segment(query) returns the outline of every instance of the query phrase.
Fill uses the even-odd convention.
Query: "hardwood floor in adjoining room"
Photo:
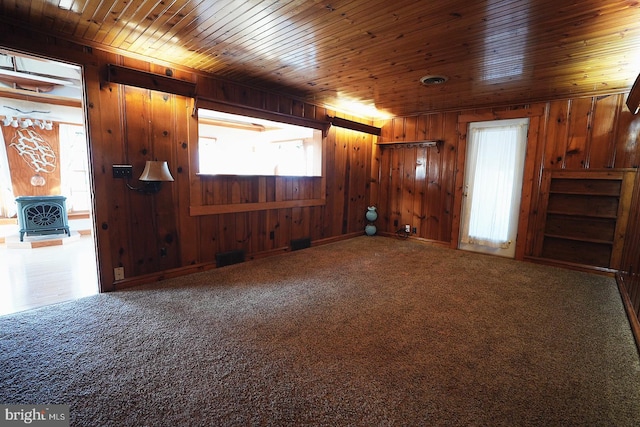
[[[12,248],[5,244],[0,244],[0,315],[26,310],[92,295],[98,293],[98,287],[97,270],[93,238],[89,234],[67,244],[32,248]]]

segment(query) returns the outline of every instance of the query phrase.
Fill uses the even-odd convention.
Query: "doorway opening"
[[[515,252],[527,137],[528,119],[505,120],[470,123],[469,127],[465,169],[465,176],[459,242],[460,249],[514,258]]]
[[[0,315],[57,303],[99,293],[89,164],[88,143],[84,110],[84,86],[81,66],[65,63],[0,48],[0,284]],[[60,203],[57,210],[50,208],[52,200]],[[61,221],[66,227],[57,227]]]

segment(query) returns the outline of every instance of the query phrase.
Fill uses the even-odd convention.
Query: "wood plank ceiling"
[[[451,0],[445,1],[389,0],[216,0],[0,0],[0,19],[56,34],[91,45],[129,52],[179,67],[186,66],[234,80],[299,96],[311,101],[349,110],[349,101],[374,106],[383,112],[393,115],[512,104],[523,104],[535,101],[618,92],[629,90],[640,70],[640,5],[635,1],[607,0]],[[448,82],[428,87],[421,85],[420,78],[429,75],[447,76]]]

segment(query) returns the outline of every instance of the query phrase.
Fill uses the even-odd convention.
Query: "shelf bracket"
[[[380,142],[376,144],[382,148],[412,148],[416,147],[420,148],[431,147],[435,147],[438,153],[440,152],[440,148],[444,145],[444,140],[423,140],[421,141],[412,141],[390,142]]]

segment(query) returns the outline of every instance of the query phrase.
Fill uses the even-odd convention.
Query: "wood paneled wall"
[[[137,278],[178,269],[213,264],[217,253],[243,249],[247,258],[288,250],[292,239],[306,238],[316,242],[364,231],[364,212],[369,202],[368,178],[370,174],[372,136],[332,127],[325,141],[326,176],[322,178],[199,176],[196,169],[197,137],[197,120],[192,116],[193,99],[115,84],[99,86],[88,80],[89,95],[92,144],[100,145],[101,159],[94,159],[96,182],[104,182],[110,203],[105,206],[106,216],[102,222],[110,246],[106,255],[114,266],[124,266],[126,277]],[[283,114],[322,120],[330,111],[277,95],[262,92],[198,75],[198,95],[257,108],[271,108]],[[146,160],[168,160],[176,182],[167,185],[156,195],[151,196],[128,191],[124,182],[111,178],[111,165],[115,163],[132,163],[135,177],[139,176]],[[116,62],[126,66],[156,72],[149,64],[125,58],[106,57],[101,63]],[[205,207],[213,207],[216,214],[207,214]],[[104,202],[97,187],[97,201]],[[99,206],[95,214],[101,218]]]
[[[94,191],[97,248],[102,291],[110,291],[119,286],[181,274],[212,266],[216,253],[243,248],[248,258],[288,250],[292,239],[307,238],[316,243],[364,233],[365,215],[369,201],[373,137],[363,133],[331,127],[325,140],[325,176],[323,183],[313,178],[225,177],[199,177],[193,165],[194,152],[197,148],[197,121],[193,115],[194,101],[190,98],[106,82],[106,64],[114,64],[163,75],[168,67],[133,58],[14,28],[3,27],[0,31],[0,44],[8,48],[33,53],[82,65],[84,70],[92,176]],[[197,83],[198,97],[292,116],[324,121],[327,117],[341,114],[297,99],[244,86],[189,71],[173,69],[173,78]],[[145,195],[129,190],[126,180],[112,178],[112,165],[130,163],[134,170],[131,185],[136,186],[145,160],[167,160],[176,181],[164,184],[158,195]],[[230,206],[257,201],[294,200],[294,206],[269,204],[267,208],[250,211],[227,209],[221,214],[190,214],[194,188],[203,204]],[[115,283],[113,268],[123,266],[125,271],[125,282]]]
[[[466,145],[466,130],[469,122],[524,117],[530,117],[530,122],[516,255],[516,259],[534,259],[536,245],[541,238],[539,211],[542,196],[541,191],[542,172],[546,169],[568,169],[637,168],[640,163],[640,117],[632,115],[624,104],[626,93],[605,96],[552,101],[518,107],[428,114],[408,117],[397,117],[382,124],[382,142],[404,142],[431,139],[443,139],[445,144],[439,149],[400,145],[375,149],[374,168],[378,168],[377,177],[372,183],[372,200],[376,201],[380,218],[378,227],[381,232],[391,233],[406,223],[418,229],[415,237],[457,247],[460,205]],[[637,179],[629,217],[629,225],[626,231],[622,265],[618,277],[638,338],[640,333],[637,319],[640,315],[640,179]]]
[[[631,115],[624,105],[625,94],[615,94],[609,96],[564,100],[507,108],[437,113],[406,117],[397,117],[382,124],[382,142],[407,142],[441,138],[445,143],[439,147],[424,148],[403,144],[378,146],[376,153],[376,165],[379,169],[374,195],[382,220],[378,226],[384,232],[395,232],[397,226],[408,224],[417,229],[416,237],[444,243],[456,248],[459,225],[459,215],[466,145],[466,130],[469,122],[526,117],[530,120],[521,211],[517,258],[531,255],[536,238],[537,209],[540,196],[540,183],[543,169],[580,168],[620,168],[637,167],[639,154],[637,146],[639,119]]]
[[[457,124],[458,113],[442,113],[415,117],[395,118],[382,126],[382,134],[380,138],[382,142],[406,142],[430,140],[444,140],[444,145],[436,147],[423,147],[412,145],[378,145],[376,149],[376,159],[379,170],[373,199],[377,205],[379,217],[377,224],[379,230],[383,232],[394,232],[408,223],[417,231],[415,236],[435,241],[450,242],[453,219],[454,182],[458,143]]]
[[[640,175],[636,174],[636,181],[632,198],[628,225],[622,257],[622,265],[617,277],[622,296],[639,350],[640,350]],[[635,129],[630,132],[638,133],[637,124]],[[629,133],[628,137],[637,140]]]
[[[165,66],[6,26],[0,29],[0,46],[81,64],[84,69],[98,252],[102,290],[114,290],[113,267],[124,266],[126,278],[155,279],[172,274],[183,274],[213,262],[216,253],[240,248],[253,257],[286,250],[292,239],[308,237],[315,242],[363,233],[366,206],[377,205],[379,216],[376,225],[381,233],[392,233],[406,223],[417,229],[416,237],[453,247],[457,245],[467,123],[474,121],[527,117],[531,118],[516,256],[519,260],[533,256],[536,241],[542,170],[553,168],[636,168],[640,163],[640,118],[631,115],[624,105],[625,94],[551,101],[507,108],[454,111],[395,118],[375,125],[382,126],[382,142],[403,142],[437,139],[445,141],[438,148],[402,145],[381,148],[369,134],[335,128],[329,130],[325,148],[325,182],[320,185],[317,179],[273,178],[208,178],[197,176],[192,160],[197,138],[192,99],[105,82],[105,65],[111,63],[164,75]],[[209,99],[293,116],[321,120],[335,112],[303,101],[179,69],[172,71],[175,78],[196,83],[198,94]],[[636,313],[640,311],[640,185],[636,184],[619,277]],[[127,190],[125,181],[112,178],[112,164],[132,163],[136,179],[145,161],[152,159],[167,160],[176,179],[155,196],[147,196]],[[281,207],[191,215],[195,190],[203,205],[230,205],[264,201],[294,200],[303,202],[291,207]]]

